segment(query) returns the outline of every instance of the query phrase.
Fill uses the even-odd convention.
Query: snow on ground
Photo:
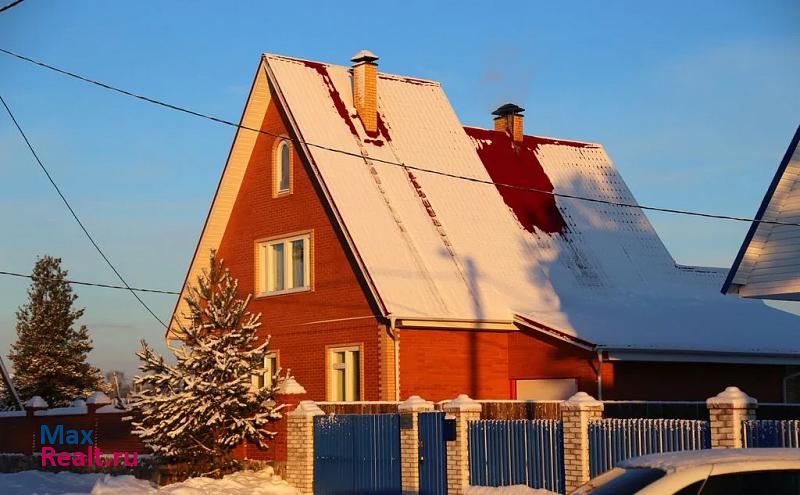
[[[474,486],[469,486],[465,492],[465,495],[559,495],[554,492],[542,489],[534,489],[524,485],[513,485],[511,486],[494,487]]]
[[[66,472],[54,473],[38,471],[29,471],[7,474],[0,474],[0,485],[3,495],[182,495],[296,495],[298,491],[267,469],[260,471],[244,471],[225,476],[222,480],[206,478],[193,478],[181,483],[172,484],[160,488],[148,481],[137,479],[130,475],[116,476],[101,474],[81,474]]]

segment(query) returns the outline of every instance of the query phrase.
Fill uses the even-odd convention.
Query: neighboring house
[[[723,270],[676,265],[641,209],[555,197],[547,192],[582,195],[630,204],[637,204],[601,145],[524,135],[522,109],[506,104],[495,112],[494,131],[462,126],[438,82],[377,72],[375,55],[360,51],[351,68],[269,54],[263,55],[240,123],[247,128],[238,131],[186,279],[190,284],[207,264],[209,251],[216,248],[245,293],[255,294],[249,309],[262,314],[263,334],[272,334],[270,367],[288,368],[316,400],[394,400],[416,394],[437,401],[465,393],[477,398],[562,399],[580,389],[610,399],[704,399],[733,383],[766,402],[781,400],[783,379],[800,360],[800,319],[753,301],[723,297],[719,292]],[[540,193],[496,185],[492,182],[534,188]],[[178,303],[175,316],[185,314],[185,302]]]
[[[753,222],[748,232],[722,288],[722,292],[728,294],[737,294],[742,297],[779,300],[800,301],[800,227],[795,225],[783,225],[757,222]],[[770,185],[755,218],[761,220],[800,224],[800,151],[797,144],[800,139],[800,127],[798,127]]]

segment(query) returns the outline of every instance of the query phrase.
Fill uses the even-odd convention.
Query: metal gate
[[[594,477],[614,467],[618,462],[630,458],[653,453],[706,449],[711,448],[710,426],[708,421],[667,419],[604,419],[589,422],[590,475]]]
[[[445,437],[445,414],[441,412],[427,412],[418,414],[419,426],[419,473],[420,495],[447,495],[447,457]]]
[[[800,420],[745,420],[743,423],[743,439],[744,447],[777,447],[800,448]]]
[[[469,449],[470,485],[489,486],[525,485],[535,488],[541,488],[560,493],[564,493],[563,436],[562,422],[557,420],[482,420],[469,422]]]
[[[398,414],[377,414],[375,415],[348,415],[318,416],[314,418],[314,494],[400,494],[402,490],[401,481],[400,425]]]

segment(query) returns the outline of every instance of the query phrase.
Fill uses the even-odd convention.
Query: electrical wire
[[[24,1],[25,0],[15,0],[1,7],[0,8],[0,13],[1,13],[18,5]]]
[[[79,285],[113,289],[130,290],[141,292],[155,293],[159,294],[178,295],[181,293],[173,291],[154,289],[137,288],[106,284],[80,281],[70,280],[64,280],[64,282],[73,285]],[[33,280],[34,276],[25,274],[0,270],[0,275],[10,276],[30,279]]]
[[[5,99],[0,94],[0,100],[5,108],[38,164],[79,226],[96,250],[126,288],[147,311],[163,326],[168,327],[139,296],[131,287],[103,251],[84,225],[60,189],[39,157],[31,143],[12,112]]]
[[[429,169],[419,166],[372,157],[369,157],[372,162],[395,166],[424,173],[436,175],[483,184],[580,201],[658,212],[715,219],[755,223],[800,227],[800,223],[779,221],[710,213],[681,209],[650,206],[632,203],[619,202],[610,200],[557,192],[482,179]],[[1,52],[16,58],[102,88],[166,108],[212,121],[221,124],[266,135],[287,139],[283,135],[243,125],[224,119],[152,98],[110,85],[48,64],[11,51],[0,47]],[[291,139],[297,144],[364,159],[363,155],[348,151],[297,139]]]

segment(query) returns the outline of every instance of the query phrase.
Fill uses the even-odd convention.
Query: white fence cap
[[[48,403],[41,397],[37,395],[28,400],[24,405],[27,408],[45,408],[49,407]]]
[[[307,393],[304,387],[298,383],[294,377],[288,377],[279,384],[277,392],[280,394],[288,395],[295,394],[303,394]]]
[[[301,401],[295,409],[287,414],[287,416],[296,417],[310,417],[317,416],[325,414],[317,405],[314,401],[310,400]]]
[[[562,408],[571,409],[603,409],[603,403],[585,392],[579,391],[562,403]]]
[[[423,399],[417,395],[412,395],[404,401],[398,405],[398,412],[412,412],[431,411],[435,408],[431,401],[427,401]]]
[[[444,404],[443,409],[448,412],[481,412],[482,408],[481,404],[471,398],[465,394],[460,394],[455,399]]]
[[[751,397],[737,387],[735,386],[728,386],[725,390],[721,392],[714,397],[707,399],[706,403],[708,407],[740,407],[757,406],[757,401],[755,398]]]
[[[111,400],[106,394],[101,391],[95,391],[86,399],[86,404],[102,405],[111,404]]]

